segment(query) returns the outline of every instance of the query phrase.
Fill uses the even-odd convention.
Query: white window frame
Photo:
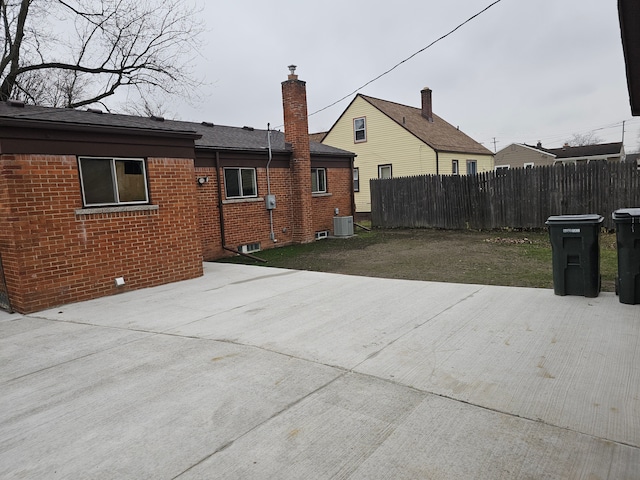
[[[239,251],[242,253],[248,254],[257,252],[261,251],[261,246],[259,242],[254,243],[242,245],[239,247]]]
[[[496,172],[500,170],[506,170],[510,169],[510,165],[496,165],[494,169]]]
[[[353,178],[354,186],[353,184],[354,192],[358,192],[360,191],[359,172],[359,167],[355,167],[354,169],[353,167]]]
[[[534,168],[534,162],[527,162],[529,163],[524,163],[523,167],[526,169],[530,168]]]
[[[471,160],[471,159],[466,161],[467,169],[467,175],[474,175],[478,173],[477,164],[477,160]],[[474,165],[473,170],[475,171],[471,173],[470,172],[470,165]]]
[[[311,175],[312,193],[314,194],[327,193],[327,175],[326,168],[311,168]],[[316,187],[314,190],[314,182]]]
[[[354,143],[359,143],[366,142],[367,140],[366,117],[358,117],[353,119],[354,139]],[[362,138],[358,139],[358,135],[359,131],[362,135]],[[363,125],[357,125],[361,121]]]
[[[455,159],[452,159],[452,175],[459,175],[459,160]]]
[[[149,192],[147,174],[147,168],[145,160],[141,158],[107,157],[98,157],[80,156],[78,159],[78,164],[83,204],[86,207],[115,206],[124,205],[137,205],[149,203]],[[111,178],[114,200],[113,202],[95,202],[91,203],[87,202],[86,188],[82,164],[82,160],[101,160],[110,162]],[[144,185],[144,193],[145,197],[143,200],[127,201],[121,201],[118,185],[117,171],[116,162],[135,162],[140,164],[142,172]]]
[[[223,172],[224,181],[225,187],[225,198],[229,199],[250,198],[257,198],[257,176],[256,169],[251,167],[224,167]],[[227,172],[233,171],[233,170],[237,171],[237,180],[239,188],[239,195],[230,196],[228,192],[227,177]],[[246,195],[244,193],[245,188],[242,182],[242,171],[252,171],[252,184],[251,186],[253,193]]]
[[[378,178],[381,179],[385,178],[384,176],[383,178],[382,172],[383,170],[388,168],[389,170],[389,177],[385,177],[387,178],[391,178],[393,177],[392,172],[392,165],[390,164],[384,164],[382,165],[378,165]]]

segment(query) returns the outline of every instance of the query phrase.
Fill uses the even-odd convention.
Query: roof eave
[[[20,128],[30,128],[80,132],[101,132],[113,134],[128,135],[141,135],[155,137],[164,137],[187,138],[195,140],[199,139],[203,136],[194,131],[187,130],[183,131],[166,129],[151,129],[127,126],[118,126],[80,123],[72,122],[57,122],[48,120],[34,119],[28,119],[12,117],[0,117],[0,126]]]

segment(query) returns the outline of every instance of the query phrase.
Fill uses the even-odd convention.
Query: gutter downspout
[[[223,207],[221,184],[219,151],[215,151],[215,157],[216,173],[218,192],[218,197],[219,219],[220,227],[221,241],[223,249],[226,249],[225,229]]]
[[[268,139],[267,137],[268,143],[268,160],[266,168],[267,183],[268,189],[268,195],[272,195],[271,194],[269,168],[272,158],[271,137],[270,122],[267,125]],[[270,233],[270,240],[275,243],[276,242],[275,237],[273,226],[273,210],[269,208]]]
[[[223,250],[229,251],[245,257],[253,259],[261,262],[266,263],[266,260],[251,254],[247,254],[226,245],[225,232],[225,228],[222,196],[219,152],[215,151],[215,160],[218,195],[219,218],[221,241]]]

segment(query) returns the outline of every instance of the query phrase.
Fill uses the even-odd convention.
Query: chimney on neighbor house
[[[541,141],[538,141],[537,143],[537,147],[538,149],[542,148],[542,144]]]
[[[292,157],[290,165],[293,194],[293,213],[292,240],[297,243],[308,243],[314,241],[315,237],[312,219],[312,203],[311,164],[307,112],[306,85],[304,81],[299,80],[295,73],[296,65],[290,65],[288,79],[282,83],[282,90],[284,117],[285,141],[291,144],[292,150]]]
[[[432,101],[432,89],[426,87],[421,90],[422,108],[422,113],[421,111],[422,116],[428,120],[428,121],[433,122]]]

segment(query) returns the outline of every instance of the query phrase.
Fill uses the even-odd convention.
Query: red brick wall
[[[30,155],[1,155],[0,160],[0,197],[3,206],[0,218],[0,248],[12,307],[18,312],[27,313],[71,302],[75,302],[128,290],[152,286],[195,277],[202,274],[202,250],[199,234],[193,160],[152,158],[147,161],[151,202],[157,210],[76,215],[75,210],[83,207],[76,156]],[[114,282],[115,277],[125,277],[126,286],[116,289]]]
[[[284,118],[285,140],[292,145],[291,171],[292,175],[292,203],[294,219],[293,228],[293,238],[295,242],[300,243],[312,242],[315,238],[312,221],[311,174],[311,163],[307,111],[306,88],[305,82],[299,80],[296,74],[290,74],[287,81],[282,83],[283,108]]]
[[[353,215],[351,198],[352,192],[352,182],[351,169],[345,168],[327,168],[327,189],[331,196],[314,196],[313,201],[313,224],[314,232],[327,230],[333,235],[333,220],[335,208],[339,208],[339,216],[349,216]]]
[[[224,185],[221,185],[223,200],[224,227],[226,246],[236,249],[243,244],[260,243],[262,250],[297,243],[293,233],[296,220],[294,212],[296,205],[292,184],[292,174],[289,168],[269,168],[271,191],[276,197],[277,206],[273,213],[273,229],[276,242],[271,241],[270,232],[269,212],[265,205],[265,197],[268,190],[266,174],[266,168],[256,168],[258,187],[258,199],[238,200],[225,200],[224,195]],[[313,237],[316,231],[328,230],[333,234],[333,223],[334,209],[338,208],[341,216],[352,215],[351,191],[352,185],[350,168],[327,168],[327,184],[330,195],[314,197],[311,203],[312,213],[308,221]],[[222,249],[219,218],[217,178],[214,168],[196,168],[195,176],[209,176],[209,182],[198,188],[198,205],[201,238],[204,260],[212,260],[233,254]],[[220,178],[223,178],[223,169],[220,168]]]
[[[225,255],[222,247],[219,210],[218,201],[218,181],[215,168],[209,168],[197,167],[195,170],[195,180],[199,177],[208,177],[208,182],[197,186],[197,196],[198,212],[199,234],[201,244],[203,260],[211,260],[219,258]]]

